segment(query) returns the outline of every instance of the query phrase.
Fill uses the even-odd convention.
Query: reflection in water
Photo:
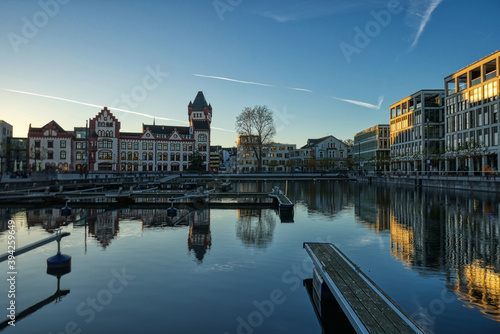
[[[476,307],[490,318],[500,322],[500,224],[498,220],[499,200],[498,196],[485,193],[475,194],[437,190],[420,189],[416,191],[405,188],[386,188],[388,194],[380,193],[381,187],[359,186],[357,197],[363,200],[354,200],[358,219],[375,229],[389,227],[391,255],[409,267],[416,269],[423,275],[445,273],[448,289],[457,294],[467,307]],[[388,208],[389,214],[384,213]]]
[[[189,217],[189,230],[188,247],[189,251],[193,251],[197,260],[198,264],[201,264],[205,255],[207,251],[211,246],[212,242],[210,227],[210,209],[195,210]]]
[[[276,215],[271,210],[237,210],[238,220],[236,230],[236,236],[241,239],[244,245],[259,248],[265,248],[271,244],[276,223]]]
[[[388,236],[391,256],[422,276],[435,276],[445,280],[446,288],[467,307],[476,308],[490,319],[500,322],[500,227],[499,218],[500,196],[496,194],[446,191],[437,189],[388,187],[358,183],[323,181],[311,182],[267,182],[241,183],[234,188],[238,191],[252,191],[269,192],[273,186],[279,186],[299,208],[299,213],[305,212],[311,217],[321,217],[325,221],[336,222],[340,212],[355,213],[354,224],[365,227],[374,233]],[[60,208],[41,209],[22,211],[5,208],[0,212],[4,222],[11,218],[18,224],[28,229],[35,225],[41,226],[48,232],[71,221],[74,229],[86,227],[85,236],[94,239],[103,248],[112,247],[112,241],[120,235],[120,223],[131,222],[140,222],[143,229],[184,228],[188,250],[195,261],[201,264],[213,244],[209,210],[195,210],[179,208],[175,217],[169,217],[166,209],[126,209],[110,211],[99,209],[74,209],[70,217],[64,218],[60,216]],[[265,248],[272,244],[278,216],[273,210],[237,210],[236,236],[244,246],[251,248]],[[308,228],[314,228],[313,224],[308,224]],[[5,230],[5,222],[0,229]]]
[[[495,271],[493,267],[485,267],[484,263],[476,260],[473,264],[465,265],[461,270],[457,270],[457,282],[455,287],[456,291],[460,293],[461,299],[466,302],[477,306],[481,312],[485,314],[488,317],[496,321],[500,321],[500,274]]]

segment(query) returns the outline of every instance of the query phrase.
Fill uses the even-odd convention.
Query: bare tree
[[[350,147],[354,147],[354,140],[350,138],[348,139],[343,140],[344,144],[346,144],[346,146]]]
[[[243,145],[247,151],[253,152],[257,161],[259,171],[262,171],[263,153],[263,147],[270,144],[276,132],[272,111],[266,106],[256,106],[252,108],[247,107],[236,117],[236,128],[238,135],[243,137],[244,140],[240,140],[240,145]]]

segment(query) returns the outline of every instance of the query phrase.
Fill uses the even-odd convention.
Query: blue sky
[[[500,12],[500,2],[496,0],[467,1],[463,0],[311,0],[307,1],[289,0],[267,1],[255,0],[159,1],[5,0],[0,3],[0,118],[13,125],[15,136],[26,137],[29,125],[39,127],[55,119],[66,131],[85,124],[86,120],[95,116],[102,106],[109,106],[121,122],[122,131],[141,131],[143,123],[167,124],[183,126],[187,125],[187,105],[201,89],[213,107],[212,145],[234,146],[237,135],[234,131],[235,117],[246,107],[265,104],[274,112],[277,131],[274,141],[303,145],[311,138],[333,135],[340,139],[353,138],[355,133],[377,124],[389,123],[389,105],[421,89],[442,88],[444,77],[500,49],[499,23],[495,15]]]

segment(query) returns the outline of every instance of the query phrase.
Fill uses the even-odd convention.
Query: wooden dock
[[[328,288],[332,293],[357,333],[425,333],[422,329],[391,299],[333,244],[325,243],[304,243],[304,247],[312,259],[315,266],[313,278],[314,288],[321,297],[321,289]]]

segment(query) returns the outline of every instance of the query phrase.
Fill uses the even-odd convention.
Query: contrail
[[[313,93],[314,92],[308,89],[298,88],[291,87],[287,87],[287,89],[299,91],[301,91]]]
[[[239,83],[247,84],[264,86],[269,87],[275,87],[272,85],[266,84],[248,81],[245,81],[228,78],[216,76],[212,76],[199,74],[194,74],[193,72],[193,75],[199,77],[215,79],[229,81]]]
[[[103,106],[98,105],[64,98],[47,95],[29,92],[10,89],[3,89],[6,91],[22,94],[35,96],[58,100],[78,104],[98,108],[102,108]],[[146,117],[154,119],[159,119],[168,121],[172,121],[189,124],[189,122],[170,118],[162,117],[155,116],[143,113],[127,110],[119,108],[111,108],[111,110],[114,110]],[[231,132],[236,132],[233,130],[225,129],[216,127],[211,127],[212,129]]]
[[[409,46],[409,50],[412,50],[417,44],[427,24],[430,20],[431,16],[433,12],[440,4],[443,0],[431,0],[431,2],[423,14],[416,13],[421,16],[421,20],[419,25],[417,31],[416,35],[410,47]]]
[[[379,110],[383,101],[383,96],[381,96],[378,101],[378,105],[371,104],[359,101],[347,99],[336,97],[332,97],[332,98],[345,102],[357,105],[368,108]],[[233,79],[216,76],[212,76],[199,74],[193,74],[194,76],[206,78],[224,80],[239,83],[252,84],[264,86],[269,87],[277,87],[272,85],[252,82],[248,81],[237,80]],[[300,91],[311,93],[315,93],[311,90],[303,88],[287,87],[280,87],[282,88],[291,90]]]
[[[22,94],[36,96],[41,97],[58,100],[73,103],[88,106],[99,108],[102,108],[103,106],[74,100],[58,97],[47,95],[35,93],[16,90],[8,89],[3,89],[6,91]],[[186,121],[179,120],[168,118],[155,116],[143,113],[117,108],[112,108],[112,110],[122,111],[122,112],[139,115],[140,116],[156,119],[160,119],[170,121],[174,121],[184,123],[189,123]]]
[[[384,97],[385,96],[380,96],[378,101],[378,105],[371,104],[364,102],[353,100],[340,98],[338,97],[332,97],[332,98],[345,102],[357,105],[364,107],[373,109],[380,110]]]

